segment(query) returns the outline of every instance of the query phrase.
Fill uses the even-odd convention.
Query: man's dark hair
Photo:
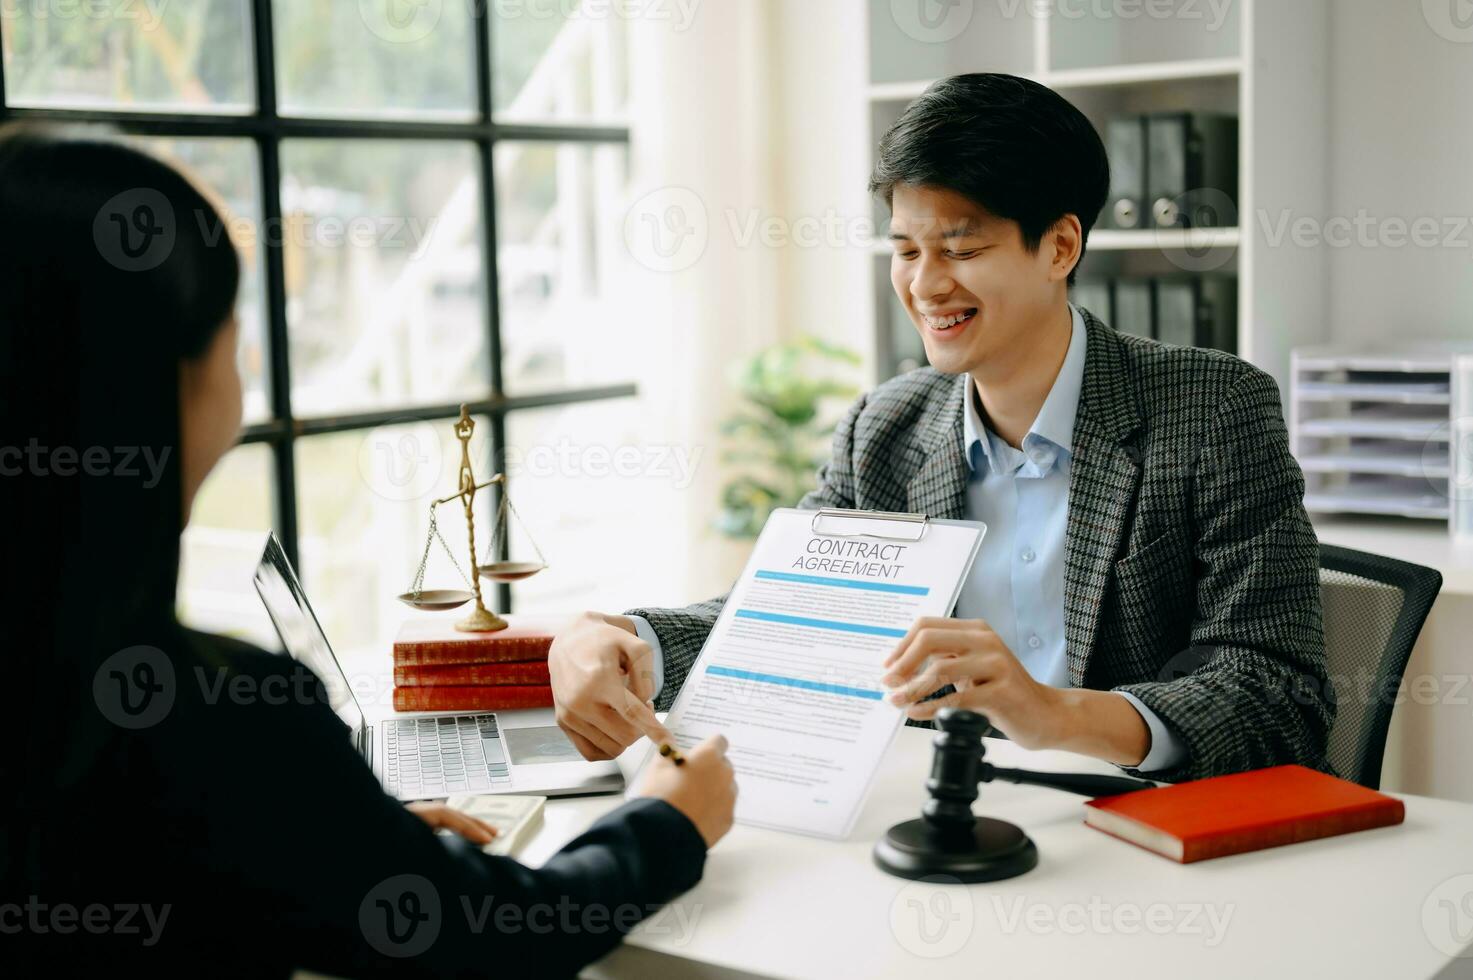
[[[1043,236],[1064,214],[1076,214],[1081,224],[1085,241],[1108,196],[1109,166],[1104,145],[1091,123],[1078,109],[1054,91],[1028,79],[1000,73],[971,73],[938,80],[910,104],[880,141],[878,158],[868,188],[892,207],[895,184],[943,188],[959,193],[998,217],[1018,223],[1026,249],[1036,253]],[[1085,251],[1082,241],[1080,259],[1067,280],[1072,285]]]

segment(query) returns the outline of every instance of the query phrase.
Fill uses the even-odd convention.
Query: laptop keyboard
[[[445,717],[392,719],[381,723],[387,726],[385,739],[384,782],[389,793],[400,796],[441,796],[457,793],[490,791],[510,784],[510,774],[495,717],[492,713]]]

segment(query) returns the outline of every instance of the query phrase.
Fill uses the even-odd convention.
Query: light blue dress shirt
[[[1064,618],[1065,543],[1072,436],[1083,378],[1087,341],[1086,326],[1078,310],[1071,305],[1072,329],[1069,347],[1058,376],[1018,450],[987,429],[978,415],[973,386],[967,385],[962,450],[970,470],[964,519],[984,522],[988,529],[981,550],[958,599],[956,617],[984,619],[1037,681],[1055,687],[1069,687]],[[1128,692],[1117,692],[1134,706],[1150,729],[1151,747],[1138,769],[1152,772],[1177,765],[1185,759],[1185,747],[1156,714]],[[647,620],[631,616],[639,636],[654,650],[656,693],[663,687],[663,659],[659,641]]]
[[[978,414],[974,386],[967,385],[962,449],[970,469],[964,518],[983,522],[989,527],[979,555],[957,601],[956,617],[984,619],[1036,680],[1053,687],[1071,687],[1067,668],[1064,614],[1065,548],[1072,439],[1086,360],[1087,332],[1081,313],[1071,305],[1072,328],[1069,346],[1060,371],[1018,450],[985,427]],[[1177,765],[1185,758],[1185,748],[1160,718],[1131,693],[1117,692],[1135,707],[1151,731],[1151,747],[1138,768],[1151,772]]]

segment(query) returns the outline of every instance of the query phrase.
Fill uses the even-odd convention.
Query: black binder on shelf
[[[1116,279],[1114,283],[1114,319],[1111,325],[1119,332],[1150,338],[1153,334],[1153,293],[1150,279]]]
[[[1236,204],[1238,181],[1238,119],[1231,115],[1193,112],[1152,114],[1146,118],[1146,141],[1147,145],[1146,182],[1150,213],[1150,226],[1158,228],[1208,227],[1236,222],[1235,216],[1222,214],[1209,198],[1204,198],[1201,208],[1184,207],[1181,197],[1189,192],[1218,191]]]
[[[1124,116],[1111,119],[1106,124],[1106,146],[1110,169],[1110,186],[1106,204],[1100,223],[1105,228],[1126,230],[1146,227],[1146,126],[1144,116]]]
[[[1208,347],[1236,354],[1236,280],[1230,276],[1163,277],[1154,281],[1155,336],[1160,342],[1185,346]]]

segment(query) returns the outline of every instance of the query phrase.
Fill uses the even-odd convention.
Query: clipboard
[[[885,540],[916,542],[922,540],[931,519],[925,514],[823,508],[815,512],[809,528],[816,535],[826,537],[856,537],[860,536],[875,537]],[[908,529],[905,533],[879,534],[853,530],[822,531],[819,524],[825,519],[840,521],[867,520],[877,522],[901,523]]]
[[[691,672],[673,704],[667,722],[671,727],[692,705],[693,698],[700,702],[698,672],[751,681],[759,686],[774,682],[847,697],[879,698],[871,683],[845,680],[831,685],[832,677],[805,675],[802,664],[815,669],[804,653],[772,653],[750,650],[754,635],[749,635],[741,644],[716,653],[716,637],[733,628],[733,620],[776,622],[807,628],[842,629],[893,638],[902,635],[898,621],[882,622],[892,613],[855,617],[854,596],[876,595],[876,602],[910,602],[925,615],[951,615],[988,530],[985,522],[939,519],[923,514],[826,508],[811,512],[789,507],[774,511],[691,668]],[[968,548],[952,550],[945,540],[933,543],[944,552],[929,559],[943,563],[932,576],[860,586],[851,581],[835,591],[847,593],[847,613],[837,605],[810,612],[786,604],[754,609],[748,601],[757,581],[783,581],[824,588],[845,584],[840,571],[808,571],[774,562],[775,554],[792,556],[793,533],[828,539],[868,539],[914,545],[935,537],[942,526],[953,526],[975,532]],[[826,830],[774,818],[768,812],[742,814],[739,800],[737,822],[829,839],[843,839],[849,834],[873,782],[876,768],[856,771],[856,779],[847,781],[837,797]],[[874,767],[903,724],[898,713],[892,720],[880,719],[872,732],[863,733]],[[773,520],[781,515],[787,524],[776,540],[765,546]],[[742,711],[742,715],[729,714],[728,724],[737,725],[747,709],[732,699],[725,711]],[[732,660],[762,657],[761,664],[732,664]],[[787,668],[773,656],[790,657]],[[744,746],[733,739],[733,749],[740,752]],[[912,600],[896,599],[900,595],[919,596]],[[873,668],[863,665],[857,668],[866,674]],[[940,535],[944,540],[956,536],[949,533]],[[795,519],[808,518],[794,527]],[[942,577],[947,584],[938,589]]]

